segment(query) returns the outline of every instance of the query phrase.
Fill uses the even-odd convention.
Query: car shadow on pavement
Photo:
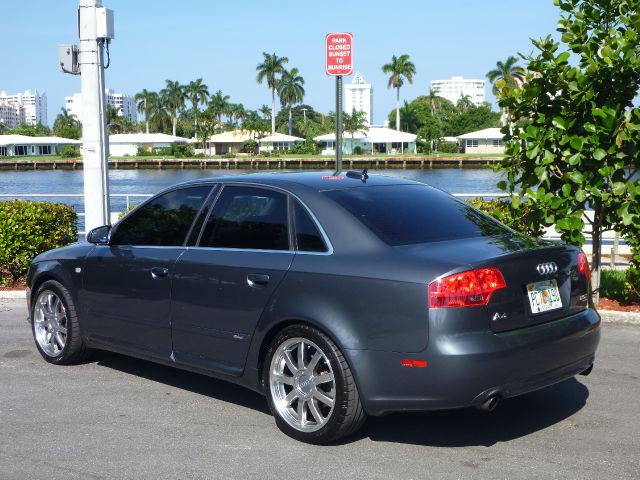
[[[393,442],[445,447],[488,446],[515,439],[552,426],[571,416],[583,408],[590,393],[586,386],[573,378],[541,390],[502,401],[493,412],[486,412],[473,408],[443,411],[412,413],[401,413],[380,417],[370,417],[362,431],[356,434],[356,439],[369,438],[374,441]],[[345,439],[345,443],[353,442],[353,438]]]
[[[243,387],[229,382],[171,367],[106,351],[95,351],[91,361],[101,366],[109,368],[181,389],[217,399],[226,402],[232,403],[270,415],[268,407],[264,396]]]

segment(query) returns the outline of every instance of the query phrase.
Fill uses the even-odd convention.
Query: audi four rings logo
[[[544,263],[537,265],[536,269],[539,274],[542,275],[548,275],[557,272],[557,266],[555,262],[546,262],[548,263]]]

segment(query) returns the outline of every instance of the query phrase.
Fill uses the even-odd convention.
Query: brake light
[[[500,271],[496,268],[483,268],[459,273],[442,278],[433,282],[429,286],[429,308],[451,308],[473,306],[481,306],[487,304],[493,292],[506,288],[506,283]]]
[[[578,274],[583,274],[588,284],[590,281],[590,270],[587,257],[585,253],[579,251],[578,256]]]

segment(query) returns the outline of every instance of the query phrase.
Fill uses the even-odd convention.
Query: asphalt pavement
[[[0,479],[284,479],[547,479],[640,479],[640,325],[604,324],[595,368],[590,376],[572,379],[537,392],[502,402],[492,414],[473,409],[391,415],[370,419],[357,435],[332,446],[312,446],[293,441],[278,431],[262,396],[225,382],[101,351],[85,364],[65,367],[54,366],[42,361],[33,343],[23,300],[0,300]]]

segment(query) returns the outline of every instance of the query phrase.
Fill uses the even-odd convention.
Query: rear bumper
[[[587,369],[593,364],[600,337],[600,318],[595,310],[589,309],[562,319],[503,333],[481,331],[444,335],[432,335],[427,349],[417,354],[363,350],[350,350],[346,352],[355,374],[365,410],[372,415],[380,415],[388,412],[445,409],[479,405],[490,396],[497,395],[506,398],[533,391],[572,377]],[[428,361],[426,368],[402,367],[401,361],[408,358]]]

